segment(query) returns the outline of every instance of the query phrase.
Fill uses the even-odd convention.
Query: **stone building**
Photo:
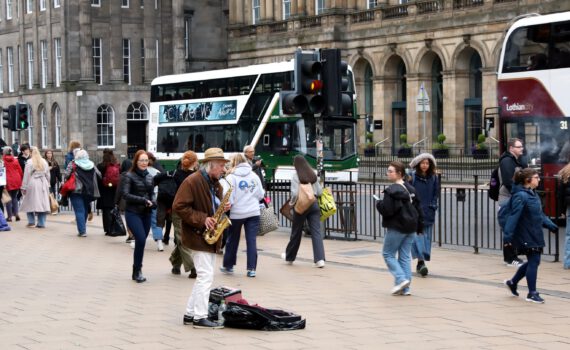
[[[296,47],[308,48],[329,47],[342,49],[344,59],[353,67],[358,96],[358,114],[362,119],[359,124],[360,147],[364,147],[367,128],[373,120],[383,120],[383,130],[374,130],[373,141],[398,147],[401,134],[407,134],[409,145],[425,139],[429,146],[442,132],[447,138],[446,143],[470,151],[481,131],[482,115],[485,108],[497,106],[496,95],[496,72],[504,33],[513,19],[520,15],[531,13],[543,14],[570,10],[570,1],[563,0],[349,0],[236,0],[230,2],[228,66],[236,66],[286,60],[291,58]],[[424,132],[424,114],[416,111],[416,98],[422,84],[430,99],[430,111],[425,114],[426,123]],[[496,130],[491,130],[491,136],[496,136]]]
[[[225,1],[195,0],[0,0],[0,104],[4,108],[19,101],[30,104],[32,112],[29,130],[13,133],[1,127],[1,136],[9,144],[18,139],[20,143],[28,142],[41,148],[65,152],[69,140],[79,140],[90,152],[108,147],[123,155],[145,147],[147,141],[148,107],[151,80],[160,75],[174,74],[192,71],[222,68],[226,66],[226,41],[227,13]]]

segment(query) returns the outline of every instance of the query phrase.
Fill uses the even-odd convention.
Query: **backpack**
[[[158,190],[157,201],[158,201],[164,204],[169,208],[172,207],[173,202],[177,192],[178,188],[177,184],[174,178],[176,170],[172,173],[166,171],[166,178],[162,179],[158,184]]]
[[[110,187],[117,187],[119,183],[120,175],[120,167],[118,163],[113,163],[115,164],[109,164],[106,169],[103,178],[103,183],[105,187],[109,186]],[[112,186],[108,185],[111,184]]]
[[[417,209],[413,202],[415,197],[415,194],[410,193],[406,187],[402,185],[408,194],[409,196],[409,200],[402,200],[402,206],[398,214],[400,217],[402,225],[402,229],[407,233],[412,232],[417,232],[419,227],[419,214]]]
[[[495,201],[498,201],[501,184],[500,175],[500,166],[499,166],[493,170],[491,174],[489,185],[489,189],[488,192],[489,198]]]

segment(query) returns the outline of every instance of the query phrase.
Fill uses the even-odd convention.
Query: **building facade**
[[[88,151],[100,151],[107,147],[124,156],[146,146],[149,114],[150,84],[156,76],[227,67],[226,47],[227,7],[224,1],[195,0],[0,0],[0,106],[5,107],[20,101],[31,105],[32,116],[28,130],[13,133],[2,127],[1,136],[9,144],[18,141],[65,153],[69,140],[79,140]]]
[[[417,1],[395,0],[236,0],[230,2],[228,66],[238,66],[292,59],[295,48],[340,48],[346,61],[352,66],[356,83],[358,113],[361,119],[359,126],[359,144],[362,149],[366,144],[400,146],[402,134],[407,134],[407,144],[431,145],[441,133],[446,136],[446,144],[471,152],[481,131],[483,114],[486,108],[497,106],[496,93],[496,74],[503,37],[510,22],[518,16],[531,13],[543,14],[570,10],[570,1],[562,0],[425,0]],[[419,112],[415,101],[422,87],[429,97],[429,111]],[[382,120],[383,128],[371,131],[373,120]],[[496,146],[496,141],[488,139],[489,146]],[[496,137],[496,130],[492,129],[489,136]]]

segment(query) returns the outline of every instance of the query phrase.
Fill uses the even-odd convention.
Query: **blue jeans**
[[[151,222],[151,214],[139,214],[129,211],[125,211],[125,217],[127,226],[131,231],[135,238],[135,246],[133,258],[133,266],[136,268],[142,268],[142,264],[144,252],[145,245],[148,234],[150,230]]]
[[[541,257],[541,252],[532,252],[527,254],[526,253],[527,261],[520,266],[511,280],[515,286],[522,278],[526,277],[529,293],[533,293],[536,292],[536,286],[538,266],[539,266]]]
[[[36,224],[35,216],[36,214],[38,218],[37,222],[37,226],[41,227],[45,227],[45,225],[47,214],[46,212],[28,212],[27,215],[28,223],[32,225]]]
[[[69,197],[74,210],[78,232],[80,234],[86,234],[86,223],[90,205],[92,200],[90,197],[84,196],[80,194],[72,193]]]
[[[564,254],[563,267],[566,269],[570,269],[570,206],[568,206],[566,214],[567,220],[565,234],[565,249]]]
[[[433,224],[424,227],[423,234],[417,234],[413,242],[411,250],[413,259],[418,259],[424,261],[430,261],[431,257],[431,247],[432,243],[433,229],[434,225]]]
[[[229,269],[236,265],[237,255],[241,233],[242,226],[245,226],[245,235],[247,250],[247,270],[256,270],[257,262],[257,258],[256,237],[259,229],[260,217],[259,215],[241,219],[231,219],[232,223],[226,243],[223,264],[224,267]]]
[[[161,240],[162,240],[163,237],[162,228],[157,226],[157,210],[156,208],[152,210],[151,215],[151,228],[153,236],[154,241]]]
[[[416,234],[414,233],[405,234],[388,227],[384,240],[382,253],[389,271],[395,277],[395,286],[401,283],[405,280],[411,281],[411,247]],[[396,258],[396,254],[398,254],[398,258]]]

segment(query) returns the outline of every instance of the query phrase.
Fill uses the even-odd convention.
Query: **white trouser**
[[[208,306],[210,290],[214,277],[214,269],[216,262],[216,254],[212,253],[191,250],[191,255],[193,259],[197,275],[192,291],[187,303],[186,311],[186,315],[193,316],[194,320],[197,320],[208,317]]]

